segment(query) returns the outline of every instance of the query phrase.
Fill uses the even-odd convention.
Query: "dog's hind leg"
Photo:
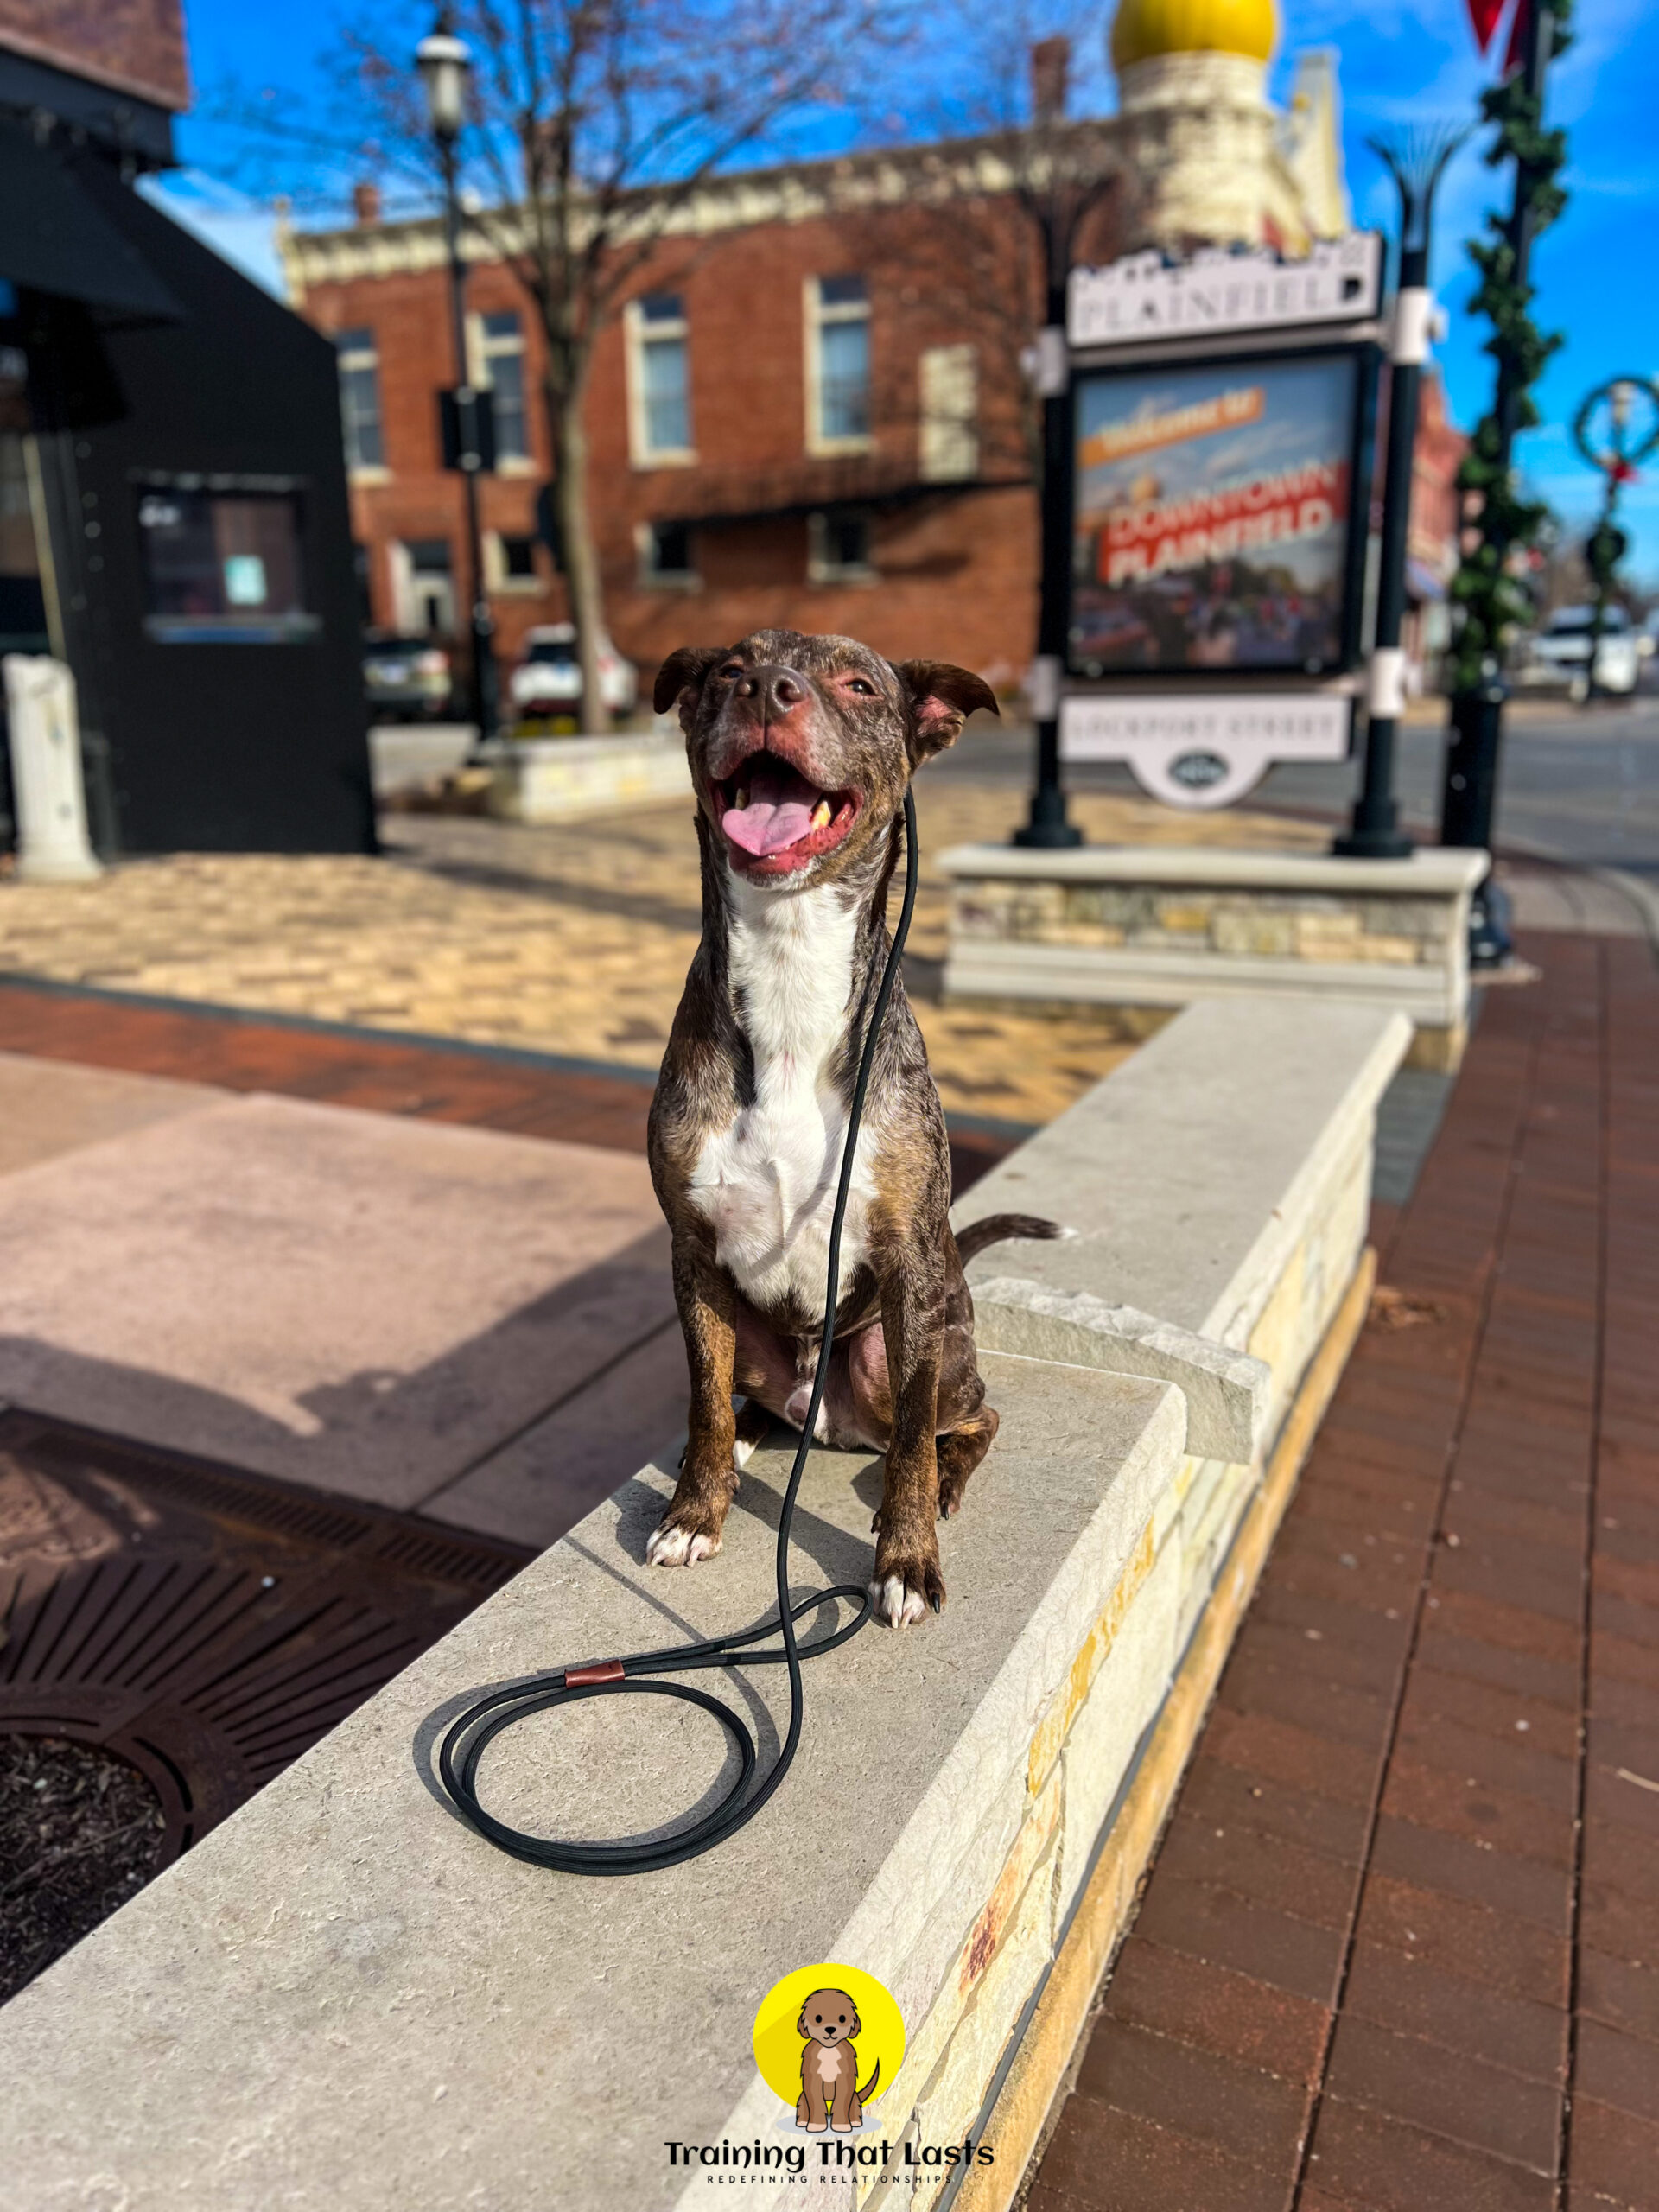
[[[746,1466],[757,1446],[765,1440],[772,1427],[774,1417],[764,1403],[755,1397],[747,1397],[737,1411],[734,1449],[734,1462],[740,1469]]]
[[[968,1480],[987,1453],[999,1429],[999,1417],[995,1409],[982,1404],[971,1417],[938,1439],[938,1448],[939,1513],[941,1518],[951,1517],[959,1510]]]

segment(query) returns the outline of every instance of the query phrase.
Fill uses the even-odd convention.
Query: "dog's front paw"
[[[941,1611],[946,1594],[936,1554],[918,1553],[906,1556],[895,1550],[890,1554],[885,1546],[878,1548],[874,1576],[868,1586],[874,1618],[894,1629],[920,1624],[930,1607],[935,1612]]]
[[[670,1511],[648,1539],[645,1554],[646,1563],[659,1567],[692,1566],[717,1554],[722,1547],[720,1533],[689,1524]]]

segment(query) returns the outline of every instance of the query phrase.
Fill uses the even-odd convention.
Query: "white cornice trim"
[[[638,217],[619,234],[623,243],[655,233],[667,239],[704,238],[733,230],[772,223],[795,224],[824,215],[920,200],[938,204],[961,196],[1006,194],[1020,180],[1005,142],[986,139],[883,152],[712,178],[664,215],[658,195],[640,194]],[[298,297],[317,284],[423,271],[445,265],[447,254],[442,220],[436,215],[380,225],[286,233],[280,244],[291,292]],[[1075,143],[1097,151],[1103,173],[1120,164],[1120,132],[1116,118],[1077,125]],[[490,218],[506,251],[526,242],[522,219],[504,209]],[[462,235],[462,254],[471,263],[500,259],[501,250],[476,230]]]

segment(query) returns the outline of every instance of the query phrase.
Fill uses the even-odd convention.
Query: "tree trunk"
[[[588,495],[588,448],[584,414],[586,377],[579,375],[552,403],[556,416],[554,442],[557,461],[555,493],[572,621],[575,625],[582,685],[581,728],[584,733],[607,734],[610,717],[603,698],[600,674],[600,651],[605,626],[602,582],[592,530]]]

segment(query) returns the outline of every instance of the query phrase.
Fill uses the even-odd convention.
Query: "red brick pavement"
[[[552,1056],[385,1035],[369,1030],[266,1020],[223,1009],[0,980],[0,1051],[222,1086],[233,1090],[275,1092],[335,1105],[487,1127],[509,1133],[644,1153],[652,1079],[637,1071],[563,1064]],[[1013,1147],[1016,1135],[952,1121],[950,1134],[954,1192],[960,1194]]]
[[[1528,946],[1543,982],[1491,994],[1448,1114],[1408,1208],[1376,1219],[1382,1280],[1407,1301],[1373,1314],[1327,1416],[1225,1674],[1068,2099],[1030,2192],[1030,2212],[1567,2212],[1659,2207],[1659,977],[1638,941],[1552,936]]]

